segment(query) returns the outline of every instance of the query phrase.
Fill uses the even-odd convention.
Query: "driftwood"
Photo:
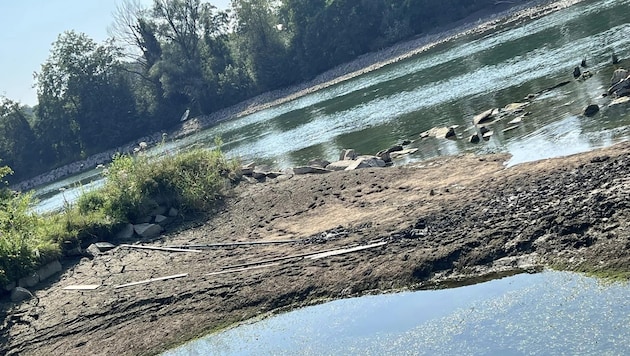
[[[345,248],[332,251],[324,252],[312,255],[307,257],[308,258],[314,260],[332,256],[340,255],[358,251],[369,249],[385,245],[387,244],[386,240],[381,242],[368,245],[360,246],[349,248]]]
[[[224,274],[230,273],[241,272],[251,270],[277,266],[281,263],[277,262],[268,264],[254,266],[242,268],[228,269],[216,272],[207,273],[206,275],[208,276]]]
[[[154,250],[172,252],[195,252],[199,253],[203,252],[203,251],[196,249],[187,249],[168,247],[149,246],[141,245],[135,245],[123,244],[119,247],[123,247],[135,249],[141,249]]]
[[[182,273],[184,274],[180,274],[162,277],[149,279],[130,283],[119,285],[114,286],[115,289],[120,288],[138,285],[151,283],[153,282],[166,280],[171,279],[182,278],[188,276],[188,273]]]
[[[264,241],[252,241],[238,242],[220,243],[204,244],[182,245],[178,245],[168,246],[168,248],[184,249],[191,248],[198,249],[203,248],[207,249],[227,247],[249,246],[252,245],[265,245],[282,244],[301,243],[305,240],[266,240]]]
[[[372,248],[384,245],[388,243],[384,241],[368,245],[333,249],[321,251],[298,254],[280,257],[259,261],[243,263],[243,264],[232,265],[221,267],[224,270],[243,268],[260,265],[295,259],[301,259],[308,258],[313,260],[331,256],[339,255]]]
[[[61,289],[66,290],[93,290],[97,289],[100,285],[70,285],[63,288]]]

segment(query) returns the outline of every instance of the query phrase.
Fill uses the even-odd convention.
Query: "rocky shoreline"
[[[446,28],[438,29],[433,33],[402,42],[380,51],[366,54],[353,61],[339,66],[319,75],[311,81],[263,94],[212,114],[191,119],[183,123],[180,128],[168,133],[169,139],[181,138],[220,122],[237,118],[287,102],[303,96],[414,56],[441,43],[463,36],[489,31],[497,27],[537,18],[578,3],[584,0],[533,0],[521,5],[500,7],[497,12],[474,14],[463,20]],[[160,143],[163,137],[163,132],[156,132],[139,138],[120,147],[88,157],[84,160],[71,163],[35,177],[12,185],[11,188],[18,191],[26,191],[71,175],[92,169],[101,164],[108,164],[115,153],[132,153],[134,148],[142,141],[151,146]]]

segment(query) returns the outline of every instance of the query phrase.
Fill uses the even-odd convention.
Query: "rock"
[[[431,137],[439,138],[439,139],[456,137],[454,127],[435,127],[431,129],[420,134],[421,139],[422,138]]]
[[[168,218],[166,216],[162,215],[156,215],[154,221],[155,223],[159,224],[167,220]]]
[[[501,131],[503,132],[504,133],[505,133],[509,132],[518,128],[517,124],[512,126],[507,127]]]
[[[478,125],[484,123],[490,122],[494,120],[494,116],[498,113],[498,109],[494,108],[485,111],[473,117],[473,124]]]
[[[408,140],[403,140],[401,143],[402,146],[404,146],[408,145],[412,143],[412,141]]]
[[[621,68],[614,70],[612,77],[611,78],[611,86],[623,80],[628,77],[629,73],[628,70]]]
[[[573,77],[576,79],[580,77],[582,73],[581,72],[580,67],[576,66],[573,71]]]
[[[241,169],[241,174],[248,176],[251,176],[256,165],[255,162],[251,162],[247,164],[242,166]]]
[[[378,157],[370,156],[361,156],[354,160],[352,164],[348,166],[345,170],[353,170],[357,169],[368,168],[385,167],[386,163]]]
[[[252,171],[251,177],[258,180],[259,179],[261,179],[266,178],[267,174],[267,172],[256,169]]]
[[[64,254],[69,257],[83,256],[83,252],[80,246],[78,246],[67,250],[66,250]]]
[[[316,174],[329,173],[332,171],[325,168],[308,166],[304,166],[300,167],[294,167],[292,172],[296,175],[311,174]]]
[[[115,248],[116,246],[108,242],[98,242],[94,244],[101,252],[106,252]]]
[[[134,228],[132,224],[126,224],[116,235],[117,240],[118,239],[127,240],[132,238],[134,234]]]
[[[609,88],[607,93],[610,95],[614,95],[618,97],[630,95],[630,75],[613,85]]]
[[[343,149],[341,152],[339,159],[340,161],[345,160],[352,160],[356,159],[357,155],[354,149]]]
[[[504,107],[504,111],[507,111],[508,113],[512,113],[523,110],[523,108],[524,108],[529,105],[529,103],[525,103],[517,102],[516,103],[512,103],[507,105]]]
[[[102,252],[95,244],[91,244],[85,251],[89,258],[90,256],[95,257],[102,254]]]
[[[158,236],[162,231],[162,227],[161,226],[157,224],[143,223],[144,224],[140,224],[134,225],[134,230],[137,234],[143,238],[150,238]]]
[[[484,141],[488,141],[493,135],[494,132],[493,131],[489,131],[485,133],[484,133],[482,137],[482,138]]]
[[[412,148],[408,149],[404,149],[400,151],[392,152],[390,155],[392,159],[401,157],[407,155],[412,154],[418,151],[418,149],[416,148]]]
[[[171,207],[168,212],[168,216],[170,217],[174,217],[178,215],[179,212],[177,208]]]
[[[591,78],[593,75],[590,71],[586,70],[588,71],[584,71],[580,77],[581,80],[585,80]]]
[[[14,281],[9,283],[4,286],[4,290],[8,292],[12,291],[17,285],[18,284]]]
[[[583,58],[580,65],[581,67],[586,68],[587,66],[586,58]]]
[[[522,123],[524,117],[522,116],[518,116],[520,117],[517,117],[507,123],[509,125],[518,125]]]
[[[620,62],[618,56],[613,52],[611,56],[613,66],[614,65],[615,65],[619,63]]]
[[[33,298],[33,297],[32,293],[28,290],[22,287],[16,287],[11,293],[10,297],[12,302],[16,303],[19,302]]]
[[[485,126],[480,126],[479,128],[479,133],[480,131],[481,135],[483,135],[488,132],[490,132],[490,130]]]
[[[471,143],[475,144],[480,142],[480,138],[478,134],[472,134],[469,139],[469,143]]]
[[[167,211],[169,209],[165,206],[159,206],[153,210],[149,215],[154,216],[160,215],[164,215]]]
[[[24,277],[19,280],[18,282],[18,286],[21,287],[33,287],[39,283],[40,279],[39,275],[35,272],[29,276]]]
[[[330,164],[330,162],[326,160],[322,159],[317,159],[309,161],[307,165],[313,167],[325,168],[326,166]]]
[[[395,145],[386,150],[387,153],[398,152],[398,151],[402,151],[403,149],[402,145]]]
[[[392,161],[392,154],[394,154],[393,152],[391,153],[387,151],[379,151],[375,156],[383,160],[383,161],[387,163],[391,163]],[[397,150],[396,152],[398,152]]]
[[[39,276],[40,281],[43,281],[47,279],[57,273],[62,271],[62,267],[61,263],[57,260],[56,260],[52,262],[51,262],[40,268],[37,272]]]
[[[630,102],[630,98],[629,96],[626,96],[618,98],[612,100],[609,104],[609,108],[611,106],[621,105],[619,104],[625,104]]]
[[[352,165],[354,161],[352,160],[341,160],[339,161],[333,162],[329,164],[329,165],[325,167],[327,170],[334,171],[338,171],[345,170],[348,166]]]
[[[591,117],[595,115],[599,110],[599,106],[596,104],[590,104],[592,105],[588,105],[584,110],[584,115],[588,117]]]

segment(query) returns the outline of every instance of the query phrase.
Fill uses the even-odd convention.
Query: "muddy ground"
[[[506,155],[448,157],[406,166],[298,176],[288,180],[239,185],[215,217],[196,227],[169,233],[150,243],[153,247],[239,241],[302,240],[294,243],[204,249],[200,252],[162,252],[118,247],[92,259],[68,262],[65,272],[35,293],[36,298],[19,305],[3,304],[0,355],[50,355],[153,354],[209,331],[267,313],[336,298],[407,289],[436,288],[472,282],[518,272],[534,272],[545,266],[560,266],[573,270],[628,272],[630,264],[630,143],[623,143],[610,148],[568,157],[505,167]],[[383,246],[317,259],[294,257],[268,264],[261,261],[364,244],[386,242]],[[120,284],[185,273],[186,277],[120,288]],[[99,288],[89,291],[68,291],[61,288],[75,284],[99,284]],[[225,267],[262,262],[246,270]],[[230,273],[211,274],[222,270]]]

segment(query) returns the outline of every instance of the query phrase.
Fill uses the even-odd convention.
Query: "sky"
[[[53,43],[62,32],[69,30],[85,33],[99,44],[107,38],[107,30],[113,22],[113,14],[122,0],[0,0],[0,95],[17,102],[31,106],[37,103],[36,91],[33,87],[34,83],[33,72],[39,72],[42,64],[47,60]],[[210,0],[209,2],[221,9],[228,8],[230,0]],[[138,0],[141,4],[150,6],[153,0]]]

